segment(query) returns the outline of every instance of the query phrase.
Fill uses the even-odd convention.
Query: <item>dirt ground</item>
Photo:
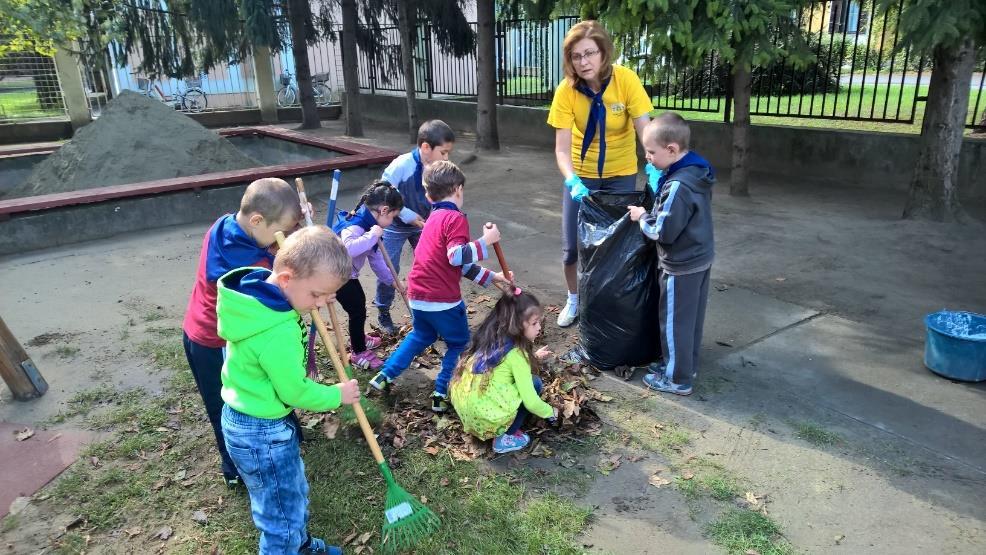
[[[939,379],[923,368],[924,314],[945,308],[986,313],[986,236],[982,227],[899,221],[903,194],[845,186],[754,181],[745,200],[727,196],[728,176],[723,176],[714,200],[717,250],[697,391],[690,398],[669,398],[641,389],[639,374],[629,383],[604,373],[592,385],[614,398],[595,407],[606,424],[605,440],[588,453],[571,453],[576,468],[590,477],[579,502],[595,507],[593,520],[581,539],[587,551],[606,553],[709,553],[723,550],[711,542],[707,526],[725,508],[746,503],[772,516],[796,551],[815,553],[983,553],[986,549],[986,386]],[[0,396],[0,420],[36,425],[57,414],[75,392],[104,383],[123,390],[139,386],[158,391],[167,375],[131,348],[180,324],[206,222],[0,259],[0,280],[8,286],[0,302],[5,321],[25,345],[52,387],[46,397],[27,403],[14,403],[5,389]],[[564,303],[560,257],[559,179],[551,151],[516,144],[467,162],[471,139],[463,135],[452,156],[468,175],[464,208],[476,233],[485,220],[500,224],[504,250],[520,284],[550,305]],[[405,133],[371,127],[366,142],[405,151]],[[558,354],[572,344],[574,330],[558,330],[549,314],[545,340]],[[569,470],[564,452],[531,459],[526,463],[549,474]],[[0,531],[2,544],[38,541],[43,533]],[[732,483],[739,499],[714,497],[716,478]],[[321,214],[329,184],[307,183]],[[341,207],[350,206],[361,188],[344,180]],[[619,467],[605,474],[597,471],[602,458],[620,455]],[[663,473],[675,479],[661,488],[649,484],[649,478]],[[317,134],[340,135],[339,122],[328,122]],[[365,290],[372,292],[373,280],[364,275]],[[467,301],[477,288],[466,286]]]

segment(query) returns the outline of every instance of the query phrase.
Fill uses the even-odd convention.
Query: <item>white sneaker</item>
[[[566,302],[566,304],[559,313],[557,321],[557,326],[564,328],[571,326],[576,321],[578,314],[577,304],[574,308],[570,302]]]

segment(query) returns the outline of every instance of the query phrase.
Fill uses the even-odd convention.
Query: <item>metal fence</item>
[[[14,121],[31,119],[66,118],[66,109],[53,58],[41,54],[32,50],[20,52],[10,52],[0,57],[0,121]],[[4,39],[0,37],[0,44],[5,44]]]

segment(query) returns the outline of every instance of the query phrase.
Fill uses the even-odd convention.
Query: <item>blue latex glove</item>
[[[587,196],[591,193],[583,183],[581,179],[578,175],[574,175],[564,181],[565,185],[569,190],[570,196],[577,202],[581,202],[583,198]]]
[[[572,176],[564,181],[564,185],[571,191],[576,185],[582,185],[582,179],[577,175],[573,174]]]
[[[648,186],[654,194],[655,196],[658,195],[658,182],[663,173],[663,171],[657,168],[650,163],[647,163],[644,168],[645,172],[647,176]]]

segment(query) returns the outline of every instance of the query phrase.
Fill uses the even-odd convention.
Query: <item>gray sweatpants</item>
[[[680,275],[672,275],[662,271],[660,278],[661,296],[659,314],[662,333],[661,338],[662,355],[666,364],[666,375],[674,384],[691,385],[697,374],[699,351],[701,344],[710,277],[710,268],[699,272]]]
[[[563,184],[562,189],[562,247],[563,253],[562,260],[564,265],[571,265],[576,263],[578,259],[578,215],[580,204],[572,199],[568,189]],[[637,174],[631,175],[597,179],[593,178],[581,178],[585,186],[592,192],[600,190],[607,192],[633,192],[636,187]]]

